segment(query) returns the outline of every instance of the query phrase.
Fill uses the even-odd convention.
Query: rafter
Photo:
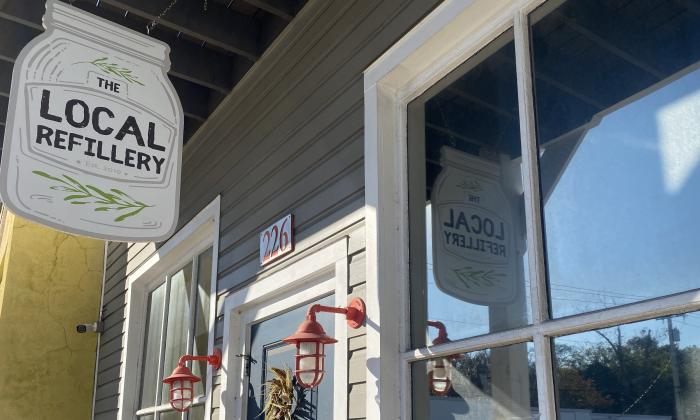
[[[291,0],[242,0],[245,2],[267,12],[285,20],[288,22],[294,18],[297,6],[295,1]]]
[[[571,29],[603,49],[634,66],[660,80],[664,78],[664,74],[650,63],[645,62],[637,58],[631,54],[614,45],[608,40],[600,36],[559,12],[555,12],[558,18]]]
[[[255,21],[247,17],[216,3],[210,3],[206,14],[203,10],[200,2],[178,1],[162,18],[158,20],[158,24],[230,52],[241,55],[251,60],[255,60],[259,57],[257,41],[259,33],[259,26]],[[147,1],[137,0],[101,0],[102,3],[112,6],[150,21],[154,19],[164,11],[171,0],[151,0]]]
[[[43,32],[43,28],[41,24],[41,19],[45,11],[45,7],[44,2],[40,1],[4,1],[0,2],[0,17],[35,29]],[[4,32],[2,36],[6,36]]]
[[[15,21],[0,18],[0,32],[3,36],[0,36],[0,60],[9,61],[13,62],[21,50],[28,42],[41,33],[41,31]]]
[[[4,61],[0,61],[0,96],[8,97],[9,96],[12,74],[13,66],[13,62]]]
[[[5,124],[7,116],[9,98],[8,98],[4,96],[0,96],[0,123],[1,121],[4,125]]]

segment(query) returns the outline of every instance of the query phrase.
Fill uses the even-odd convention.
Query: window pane
[[[445,341],[438,337],[437,322],[441,323],[451,340],[519,327],[530,323],[527,280],[524,265],[526,247],[521,173],[521,157],[513,34],[510,29],[408,106],[409,136],[408,141],[412,342],[415,348]]]
[[[203,405],[199,405],[191,408],[189,411],[187,420],[204,420],[205,418],[205,406]]]
[[[689,2],[661,1],[567,1],[546,3],[531,16],[534,77],[542,195],[546,236],[548,272],[553,315],[557,317],[579,313],[697,288],[697,276],[700,271],[700,225],[697,221],[700,192],[700,73],[697,69],[700,58],[700,16]]]
[[[197,302],[196,311],[193,353],[195,355],[208,355],[209,313],[209,298],[211,283],[212,247],[198,256],[198,269]],[[202,381],[195,384],[194,390],[196,395],[204,394],[207,377],[207,362],[193,362],[193,374],[202,378]]]
[[[657,319],[589,332],[560,337],[554,340],[555,366],[555,380],[560,418],[567,419],[575,415],[593,419],[642,418],[634,415],[648,415],[643,420],[687,420],[700,418],[700,314],[696,312],[669,318]]]
[[[180,420],[184,418],[184,415],[181,413],[173,411],[169,411],[169,412],[160,413],[159,416],[159,420]]]
[[[158,382],[158,368],[160,356],[161,333],[162,329],[165,291],[165,284],[163,284],[150,293],[148,300],[147,322],[145,334],[145,343],[142,367],[141,398],[139,407],[143,408],[153,406],[157,404],[156,397]]]
[[[187,354],[187,350],[189,337],[190,319],[190,311],[192,300],[192,263],[190,263],[182,269],[173,275],[170,280],[169,306],[168,311],[163,376],[165,377],[169,375],[177,365],[180,356]],[[168,401],[168,387],[163,387],[162,392],[162,401]]]
[[[463,420],[530,419],[537,418],[538,407],[535,374],[534,348],[531,342],[512,345],[414,363],[412,369],[413,419],[448,419]]]

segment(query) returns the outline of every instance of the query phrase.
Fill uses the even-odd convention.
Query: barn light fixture
[[[440,357],[433,359],[428,362],[428,376],[430,389],[433,395],[444,396],[448,394],[451,389],[452,383],[451,379],[452,375],[452,366],[451,361],[461,359],[463,355],[452,355],[450,356]],[[432,341],[432,345],[438,345],[447,343],[452,341],[448,337],[445,325],[441,322],[437,321],[427,321],[427,325],[438,329],[438,336]]]
[[[316,313],[321,312],[344,314],[349,326],[354,329],[358,328],[364,323],[366,311],[364,301],[359,298],[353,298],[346,308],[331,307],[316,304],[311,306],[308,311],[305,319],[299,326],[296,332],[282,341],[296,346],[295,367],[295,375],[300,385],[305,388],[313,388],[320,383],[324,376],[325,345],[336,343],[336,339],[327,335],[321,324],[316,321]]]
[[[202,356],[184,355],[180,357],[178,365],[168,377],[164,378],[162,382],[170,386],[169,396],[171,406],[176,410],[180,412],[186,412],[192,404],[194,396],[194,383],[201,381],[201,378],[193,374],[190,369],[186,366],[186,362],[191,361],[205,361],[210,365],[212,365],[215,370],[220,368],[222,359],[221,352],[218,348],[214,348],[213,354],[206,356]]]

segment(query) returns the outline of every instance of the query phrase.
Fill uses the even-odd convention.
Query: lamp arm
[[[210,365],[214,366],[215,369],[218,369],[221,365],[222,358],[221,351],[216,347],[213,354],[204,356],[186,355],[181,356],[178,363],[179,366],[185,366],[186,362],[191,361],[206,361]]]
[[[313,304],[309,309],[307,313],[307,319],[316,321],[316,313],[323,312],[331,313],[342,314],[346,315],[348,312],[348,308],[343,308],[327,306],[322,305],[318,304]]]
[[[347,307],[335,307],[316,304],[310,306],[307,312],[306,319],[310,321],[316,321],[316,313],[323,312],[332,313],[345,315],[346,320],[348,321],[348,325],[353,328],[358,328],[365,322],[365,305],[361,298],[353,298]]]
[[[438,337],[442,339],[447,339],[448,337],[445,325],[442,322],[438,321],[434,321],[428,320],[426,325],[436,328],[438,331]]]

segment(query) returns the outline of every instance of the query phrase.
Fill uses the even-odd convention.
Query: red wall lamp
[[[206,356],[202,356],[184,355],[180,357],[178,365],[168,377],[164,378],[162,382],[170,386],[169,396],[171,406],[176,410],[180,412],[186,412],[192,404],[194,396],[194,383],[201,381],[201,378],[193,374],[190,369],[186,366],[186,362],[191,361],[205,361],[216,370],[220,368],[222,359],[221,351],[215,347],[213,354]]]
[[[366,316],[365,303],[361,298],[353,298],[347,307],[343,308],[324,306],[316,304],[311,306],[308,311],[305,319],[299,326],[296,332],[282,341],[296,346],[295,367],[295,375],[300,385],[305,388],[313,388],[320,383],[324,376],[325,345],[336,343],[336,339],[327,335],[321,324],[316,321],[316,313],[323,312],[344,314],[348,325],[354,329],[359,328],[364,322]]]
[[[462,359],[463,355],[450,355],[452,356],[440,357],[433,359],[428,362],[428,377],[430,389],[433,395],[444,396],[448,394],[451,389],[452,383],[452,365],[450,361]],[[448,337],[445,325],[441,322],[437,321],[427,321],[427,325],[438,329],[438,336],[432,341],[432,345],[438,345],[447,343],[452,341]]]

